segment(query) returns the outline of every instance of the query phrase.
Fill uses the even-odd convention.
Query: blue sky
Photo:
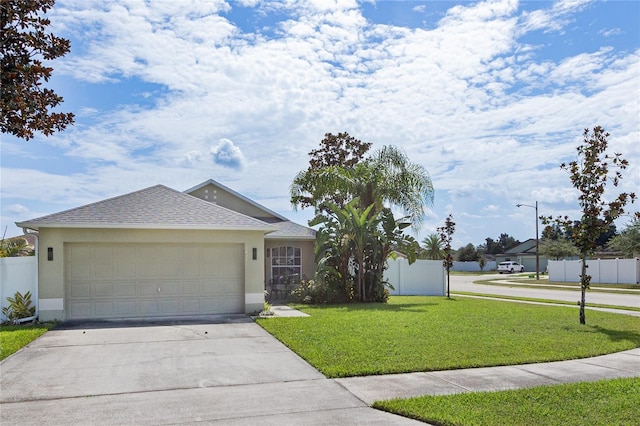
[[[317,147],[324,134],[345,131],[377,148],[390,144],[402,147],[413,161],[422,164],[429,172],[437,192],[418,236],[422,240],[452,213],[457,224],[454,245],[480,244],[505,232],[522,241],[535,235],[535,211],[514,205],[539,203],[540,214],[579,216],[576,194],[559,163],[573,160],[584,128],[602,125],[610,134],[610,151],[621,152],[631,163],[618,191],[639,191],[640,179],[640,1],[544,1],[324,1],[114,0],[58,0],[50,15],[54,34],[71,39],[71,53],[53,63],[56,72],[48,85],[65,98],[62,110],[76,113],[76,124],[65,132],[24,142],[2,134],[2,227],[9,237],[21,233],[14,223],[159,184],[184,190],[211,178],[304,225],[313,212],[292,210],[287,193],[294,174],[308,166],[308,152]]]

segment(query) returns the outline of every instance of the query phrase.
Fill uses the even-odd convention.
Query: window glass
[[[301,262],[301,249],[296,247],[288,246],[283,246],[270,249],[271,259],[271,279],[273,283],[285,283],[293,281],[297,281],[302,277]]]

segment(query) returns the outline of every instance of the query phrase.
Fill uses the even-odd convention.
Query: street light
[[[538,280],[540,279],[539,266],[539,248],[538,225],[538,203],[536,200],[535,205],[522,204],[518,204],[516,205],[518,208],[522,206],[530,207],[535,209],[536,225],[536,279]]]

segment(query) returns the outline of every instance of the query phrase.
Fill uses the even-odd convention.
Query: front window
[[[299,281],[302,275],[301,264],[301,249],[299,248],[288,246],[270,248],[271,266],[271,275],[272,283],[285,283],[293,281]]]

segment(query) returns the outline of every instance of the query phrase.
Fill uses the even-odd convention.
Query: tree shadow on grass
[[[342,309],[349,312],[363,311],[388,312],[410,311],[415,312],[424,312],[427,307],[440,305],[436,302],[430,302],[426,303],[407,303],[395,304],[373,303],[359,303],[351,304],[329,305],[325,305],[328,307],[332,307]]]
[[[636,347],[640,347],[640,333],[632,330],[628,330],[610,329],[596,325],[589,326],[598,333],[607,335],[610,340],[614,342],[626,341],[630,341],[634,343]]]

